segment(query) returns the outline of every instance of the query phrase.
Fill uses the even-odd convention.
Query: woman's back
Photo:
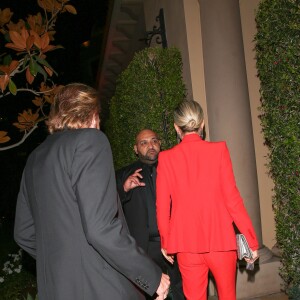
[[[251,222],[244,207],[242,199],[236,186],[229,154],[226,144],[222,142],[214,143],[202,141],[198,134],[189,134],[184,137],[181,143],[170,150],[162,152],[159,157],[157,184],[157,210],[159,226],[163,239],[167,241],[167,249],[169,253],[182,252],[193,252],[200,253],[214,251],[236,250],[235,234],[232,223],[234,221],[244,228],[252,227]],[[169,206],[167,200],[168,196],[172,198],[170,223],[165,216],[169,211]],[[249,234],[249,238],[253,240],[254,235]]]

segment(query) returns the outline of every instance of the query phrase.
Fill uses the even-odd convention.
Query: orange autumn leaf
[[[52,88],[48,86],[47,85],[45,82],[42,82],[39,89],[40,91],[45,93],[46,92],[50,90]]]
[[[10,11],[10,8],[6,8],[2,10],[0,8],[0,27],[1,27],[9,22],[13,14],[14,13]]]
[[[38,48],[42,50],[46,49],[49,45],[50,41],[48,33],[47,32],[40,37],[40,38],[35,40],[35,44]]]
[[[43,21],[41,13],[36,14],[38,15],[29,15],[27,18],[27,22],[30,28],[30,29],[34,31],[40,35],[44,33],[45,29],[45,24],[44,26]]]
[[[35,104],[35,105],[39,107],[43,105],[43,102],[41,97],[35,97],[35,99],[31,101]]]
[[[6,88],[9,82],[11,73],[18,67],[19,63],[19,61],[14,60],[12,61],[11,61],[10,65],[0,65],[0,70],[4,73],[5,73],[4,75],[0,75],[0,88],[2,91],[3,92]]]
[[[6,74],[4,75],[0,75],[0,88],[3,93],[6,88],[9,82],[10,77]]]
[[[68,12],[75,15],[77,14],[77,12],[74,6],[67,4],[70,1],[68,0],[58,0],[60,1],[52,0],[38,0],[38,5],[42,8],[46,10],[48,12],[52,12],[50,13],[55,14],[58,12],[62,13],[67,12]]]
[[[38,35],[35,31],[31,30],[30,33],[33,37],[34,35],[34,45],[43,53],[53,50],[57,48],[57,46],[49,45],[50,41],[49,35],[48,32],[47,32],[41,36]]]
[[[0,143],[5,143],[9,141],[11,139],[9,138],[11,137],[7,136],[7,132],[3,131],[0,131]]]
[[[29,84],[32,84],[34,80],[34,76],[30,73],[30,69],[28,68],[27,68],[26,73],[26,79]]]
[[[42,82],[39,89],[40,92],[44,93],[44,95],[48,95],[53,94],[56,88],[56,85],[50,86],[49,86],[44,82]]]
[[[24,110],[22,114],[20,112],[18,118],[18,122],[13,123],[14,126],[20,129],[21,132],[30,130],[38,121],[39,115],[38,113],[32,113],[32,110],[30,109],[26,111]]]
[[[64,10],[62,11],[66,11],[72,14],[76,15],[77,13],[77,12],[74,6],[70,5],[65,5]]]
[[[34,43],[34,36],[31,35],[27,38],[26,43],[26,49],[28,53],[32,47]]]
[[[45,95],[44,97],[46,102],[50,104],[50,105],[54,103],[54,101],[55,95],[51,94],[52,95]]]
[[[38,5],[42,8],[49,12],[53,13],[57,13],[55,12],[62,10],[64,3],[68,2],[66,1],[61,1],[59,2],[55,0],[38,0]]]
[[[22,51],[26,50],[27,44],[27,40],[29,36],[29,35],[28,31],[24,28],[22,28],[20,33],[16,31],[9,31],[9,35],[12,42],[13,43],[7,43],[5,46],[5,47],[10,48],[17,51]]]
[[[47,86],[45,83],[41,83],[40,90],[40,91],[44,93],[44,97],[45,101],[51,104],[54,102],[54,98],[55,96],[63,86],[64,85],[54,85],[51,87]]]
[[[53,70],[49,68],[46,66],[44,66],[44,68],[50,77],[53,75]]]
[[[8,75],[9,75],[18,67],[19,63],[19,61],[13,60],[12,60],[10,64],[11,65],[0,65],[0,70]]]
[[[7,24],[7,27],[9,31],[15,31],[19,33],[20,35],[22,28],[25,28],[25,24],[24,20],[20,19],[18,22],[18,23],[9,22],[9,24]]]

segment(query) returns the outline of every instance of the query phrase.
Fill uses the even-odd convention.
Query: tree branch
[[[17,92],[29,92],[33,94],[38,96],[41,95],[46,94],[54,90],[54,88],[52,89],[47,90],[42,92],[38,92],[32,89],[24,88],[21,88],[17,89]],[[0,99],[5,97],[11,94],[12,93],[8,92],[5,94],[0,95]]]
[[[0,151],[3,151],[11,149],[16,147],[20,145],[31,135],[34,130],[38,128],[38,127],[36,123],[33,128],[32,127],[28,133],[25,132],[23,138],[18,142],[12,145],[4,147],[0,147]]]

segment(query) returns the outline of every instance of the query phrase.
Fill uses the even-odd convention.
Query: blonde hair
[[[174,114],[174,121],[177,126],[181,129],[183,133],[188,132],[192,132],[196,131],[200,128],[204,118],[203,110],[198,102],[191,100],[185,100],[175,109]]]
[[[66,129],[74,129],[85,128],[89,127],[92,122],[93,116],[100,113],[100,107],[98,99],[98,94],[96,90],[84,84],[78,83],[74,83],[64,86],[56,95],[54,101],[51,107],[48,120],[46,124],[48,127],[48,131],[52,134],[53,132],[60,131]]]

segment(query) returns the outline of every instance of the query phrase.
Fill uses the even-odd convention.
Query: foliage
[[[21,299],[28,293],[32,294],[32,295],[36,294],[35,261],[24,252],[18,248],[16,244],[12,240],[11,235],[12,233],[11,226],[5,222],[0,224],[1,249],[0,254],[0,266],[2,266],[0,269],[0,299],[12,300]],[[14,254],[7,254],[12,253]]]
[[[141,130],[145,128],[151,129],[158,133],[162,140],[162,148],[168,148],[172,146],[176,143],[176,138],[173,127],[173,110],[185,97],[186,90],[182,78],[182,66],[181,55],[178,49],[174,48],[165,49],[157,48],[149,48],[135,54],[134,58],[127,68],[122,73],[118,79],[115,94],[110,103],[110,115],[105,127],[112,147],[116,169],[130,163],[136,159],[133,149],[136,134]]]
[[[38,5],[43,13],[39,12],[35,15],[28,15],[25,20],[20,19],[16,24],[11,21],[13,14],[10,10],[10,8],[0,9],[0,31],[2,35],[2,43],[4,44],[5,52],[0,54],[0,98],[11,96],[19,96],[19,93],[31,93],[35,98],[31,100],[34,105],[34,109],[26,109],[18,115],[17,122],[12,124],[23,133],[23,138],[18,142],[5,147],[1,147],[0,150],[5,150],[19,145],[37,128],[37,124],[47,118],[46,107],[52,103],[54,95],[60,87],[53,82],[52,77],[57,74],[47,60],[47,53],[63,47],[51,44],[54,40],[56,22],[59,15],[65,12],[76,14],[76,10],[72,5],[68,4],[69,0],[37,0]],[[0,130],[0,144],[6,144],[12,140],[7,131]],[[27,97],[22,96],[23,99]]]
[[[5,262],[1,271],[0,282],[1,283],[5,282],[8,276],[9,278],[12,274],[16,273],[18,274],[21,272],[22,268],[21,261],[22,251],[21,249],[15,254],[10,254],[8,255],[10,259]]]
[[[300,299],[300,178],[300,96],[300,25],[299,21],[300,9],[299,2],[294,0],[264,0],[260,3],[256,18],[257,26],[256,44],[258,73],[261,83],[261,121],[266,142],[270,151],[269,158],[269,172],[275,183],[273,203],[276,223],[276,238],[282,253],[282,260],[281,275],[291,299]]]
[[[26,270],[22,270],[19,274],[15,273],[12,274],[4,283],[0,283],[0,291],[1,299],[10,300],[18,300],[16,299],[22,300],[24,299],[24,295],[30,294],[31,295],[35,295],[37,291],[36,288],[36,276]]]
[[[28,293],[27,296],[26,300],[38,300],[38,296],[37,295],[34,297],[30,296],[32,295]]]

